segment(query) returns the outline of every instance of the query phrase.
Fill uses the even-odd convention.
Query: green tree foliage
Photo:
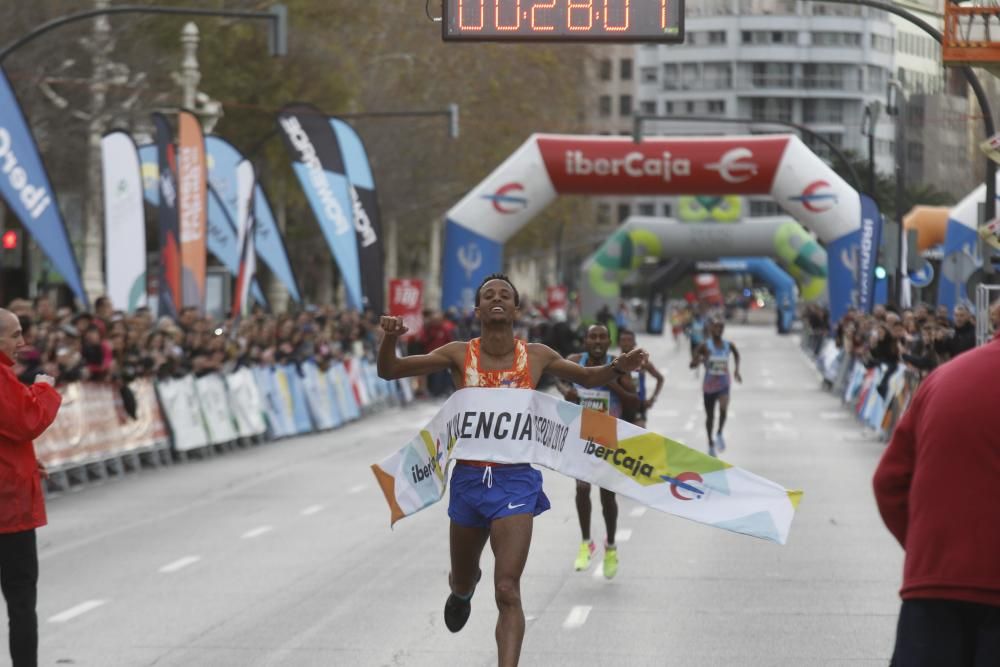
[[[954,205],[958,199],[954,194],[942,191],[931,184],[912,184],[904,189],[902,199],[904,216],[916,205],[939,206]],[[883,215],[892,220],[897,220],[896,201],[896,180],[894,176],[876,172],[876,187],[873,195]],[[845,154],[858,177],[863,191],[868,191],[871,173],[868,160],[848,150]],[[850,183],[850,178],[841,161],[834,161],[831,168]]]

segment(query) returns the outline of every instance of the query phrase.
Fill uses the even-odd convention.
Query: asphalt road
[[[42,665],[169,666],[492,665],[496,660],[493,633],[497,613],[487,585],[477,594],[468,626],[455,636],[445,629],[441,612],[448,589],[447,515],[444,502],[389,529],[389,512],[367,466],[393,451],[437,410],[434,404],[424,403],[389,411],[337,431],[268,444],[214,458],[136,474],[49,499],[50,525],[39,531],[41,566],[39,609]],[[772,328],[730,326],[726,333],[742,350],[744,384],[735,388],[724,459],[805,493],[786,547],[709,528],[622,501],[618,537],[621,565],[616,580],[604,580],[598,565],[583,574],[572,571],[579,540],[571,480],[546,472],[546,489],[554,508],[538,519],[522,589],[529,621],[521,664],[542,666],[783,665],[887,664],[893,642],[902,552],[879,521],[869,482],[883,445],[866,437],[835,398],[819,389],[819,379],[798,349],[795,336],[778,337]],[[705,446],[700,384],[686,365],[686,344],[677,349],[669,338],[639,336],[667,377],[667,386],[651,414],[650,427],[693,446]],[[483,582],[490,581],[493,559],[486,551]],[[603,525],[594,524],[595,539],[603,539]],[[6,646],[5,625],[0,630],[0,646]]]

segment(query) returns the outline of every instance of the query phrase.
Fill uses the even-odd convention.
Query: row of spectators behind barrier
[[[813,303],[804,311],[802,347],[815,360],[825,387],[841,397],[862,423],[887,441],[920,381],[938,367],[976,346],[976,317],[963,305],[956,306],[951,318],[944,306],[933,309],[925,303],[899,311],[877,305],[870,315],[851,310],[831,329],[827,310]],[[1000,332],[1000,300],[983,317],[989,317],[993,332]]]
[[[213,321],[193,309],[184,309],[176,322],[168,318],[154,319],[147,308],[131,314],[113,311],[107,298],[97,299],[93,314],[54,308],[46,297],[32,301],[14,300],[8,308],[19,317],[27,346],[15,361],[15,373],[27,385],[41,372],[53,376],[65,400],[55,423],[36,443],[39,459],[51,468],[57,479],[67,470],[77,471],[100,464],[121,468],[123,458],[157,453],[155,460],[165,462],[162,452],[177,454],[208,447],[280,437],[333,428],[384,405],[407,402],[413,398],[409,383],[388,383],[376,377],[372,362],[377,330],[377,317],[329,307],[309,307],[296,314],[271,315],[258,310],[240,321]]]

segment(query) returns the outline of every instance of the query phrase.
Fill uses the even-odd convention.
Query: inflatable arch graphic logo
[[[741,219],[743,215],[743,201],[741,197],[735,195],[721,196],[687,196],[678,197],[678,218],[685,222],[702,222],[706,221],[725,222],[735,222]]]
[[[662,138],[647,138],[637,144],[627,137],[534,134],[447,213],[442,307],[471,308],[475,289],[484,276],[501,269],[503,244],[561,194],[662,196],[679,195],[731,196],[771,194],[805,227],[814,232],[832,257],[859,255],[863,197],[793,135]],[[829,266],[829,294],[832,321],[836,321],[857,301],[859,292],[869,295],[874,289],[859,290],[859,279],[851,265],[834,261]],[[497,212],[493,197],[502,187],[513,182],[524,187],[518,194],[518,211]],[[816,181],[824,181],[825,206],[807,206],[795,199]],[[458,252],[461,248],[466,257],[477,251],[478,264],[473,271],[459,262]],[[874,285],[874,266],[859,277],[869,285]],[[874,204],[867,200],[869,215]]]

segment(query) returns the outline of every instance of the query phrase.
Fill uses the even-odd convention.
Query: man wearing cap
[[[0,587],[6,602],[9,621],[9,647],[14,667],[34,667],[37,663],[38,631],[36,610],[38,563],[35,529],[47,523],[41,481],[45,471],[36,458],[32,440],[41,435],[54,421],[61,402],[61,396],[53,389],[54,379],[48,375],[38,374],[30,387],[20,383],[12,370],[13,358],[25,345],[20,321],[12,312],[0,308],[0,394],[3,398],[0,402]]]

